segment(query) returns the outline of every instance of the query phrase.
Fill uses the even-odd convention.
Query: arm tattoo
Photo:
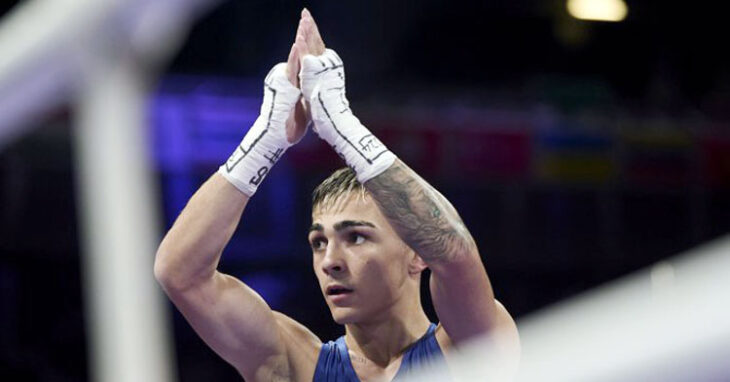
[[[427,262],[450,260],[475,250],[475,243],[455,209],[443,196],[398,159],[388,170],[365,183],[365,187],[373,197],[386,217],[403,240]]]

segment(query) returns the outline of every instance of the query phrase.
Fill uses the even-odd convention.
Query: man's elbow
[[[159,248],[156,254],[155,259],[153,270],[154,276],[157,281],[163,288],[167,289],[166,286],[172,284],[174,280],[172,268],[173,268],[170,263],[165,257],[164,252],[162,252],[162,248]]]
[[[175,260],[181,256],[176,256],[174,252],[161,244],[157,251],[153,268],[154,276],[157,281],[168,294],[172,291],[180,291],[187,288],[191,277],[186,276],[182,266],[178,260]]]
[[[495,304],[497,308],[497,312],[494,327],[491,334],[497,341],[502,352],[513,359],[519,360],[521,352],[521,343],[518,329],[514,320],[504,306],[500,302],[495,299]]]

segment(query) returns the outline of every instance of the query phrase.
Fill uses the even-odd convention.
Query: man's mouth
[[[326,288],[326,294],[329,296],[334,296],[341,295],[353,292],[353,290],[352,289],[341,286],[331,286]]]

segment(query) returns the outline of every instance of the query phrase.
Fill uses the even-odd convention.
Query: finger
[[[308,120],[307,115],[307,111],[304,104],[302,99],[302,101],[298,102],[295,108],[294,117],[295,122],[297,127],[297,133],[301,134],[307,127],[307,122]]]
[[[310,54],[310,50],[308,45],[303,35],[302,34],[298,34],[296,38],[295,46],[297,47],[297,51],[299,59],[300,60],[306,55]]]
[[[296,33],[296,35],[300,35],[300,34],[304,36],[305,34],[303,25],[304,17],[301,17],[299,21]]]
[[[302,12],[302,17],[308,21],[307,27],[309,28],[308,32],[311,37],[309,41],[310,47],[315,53],[316,55],[320,55],[324,53],[326,47],[321,36],[316,23],[310,12],[305,8]]]
[[[288,79],[294,86],[298,86],[298,82],[299,62],[297,49],[296,44],[293,44],[291,49],[287,60],[286,73]]]
[[[286,130],[287,140],[290,144],[294,144],[300,141],[305,134],[308,126],[307,123],[307,118],[303,103],[300,100],[290,114],[286,122]]]
[[[304,32],[304,36],[308,46],[310,50],[313,55],[318,55],[323,54],[317,48],[318,45],[316,41],[316,38],[313,32],[313,21],[309,18],[303,18],[301,21],[302,29]]]

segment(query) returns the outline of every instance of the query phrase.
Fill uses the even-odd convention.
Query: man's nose
[[[330,242],[327,247],[325,252],[325,256],[323,260],[321,265],[322,269],[326,274],[331,275],[339,274],[343,272],[347,269],[345,260],[343,255],[342,249],[334,242]]]

